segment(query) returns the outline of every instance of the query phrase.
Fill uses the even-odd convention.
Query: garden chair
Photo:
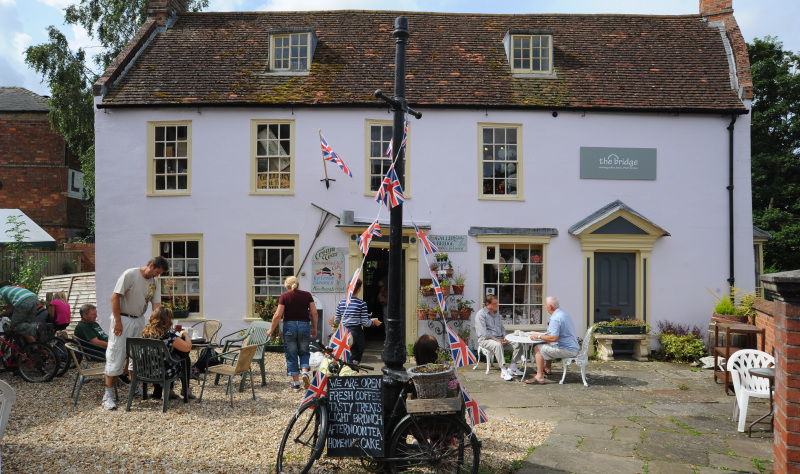
[[[742,349],[733,353],[727,361],[727,369],[730,373],[735,394],[735,398],[732,421],[736,422],[738,417],[738,432],[744,432],[749,401],[751,397],[770,399],[770,384],[768,379],[751,375],[748,370],[755,368],[765,368],[774,367],[774,358],[769,353],[753,349]]]
[[[246,374],[250,376],[251,389],[253,398],[255,401],[254,383],[251,368],[253,358],[259,347],[264,347],[257,345],[249,345],[221,355],[231,355],[236,354],[235,365],[219,365],[209,367],[207,372],[203,377],[203,384],[198,401],[202,401],[206,380],[210,374],[215,374],[216,380],[221,376],[227,376],[226,395],[230,392],[230,401],[232,409],[233,407],[233,396],[232,381],[235,376],[241,374],[242,378],[241,386],[243,386],[246,379]]]
[[[194,328],[200,324],[203,324],[202,337],[206,342],[192,345],[198,348],[208,347],[207,346],[215,344],[217,336],[221,328],[221,321],[214,319],[206,319],[206,320],[194,324],[191,328]]]
[[[223,353],[233,352],[224,356],[220,355],[220,359],[223,364],[227,361],[234,364],[239,355],[231,350],[241,342],[242,346],[250,345],[254,345],[258,346],[252,361],[258,361],[261,368],[262,386],[266,386],[264,355],[265,346],[269,341],[267,333],[271,325],[271,322],[259,321],[254,321],[245,333],[241,337],[228,339],[223,338]],[[240,392],[244,391],[244,378],[240,385]],[[220,374],[215,377],[215,386],[219,383]]]
[[[165,362],[176,363],[184,363],[183,361],[173,358],[165,343],[161,340],[141,338],[127,338],[127,354],[133,364],[133,369],[126,407],[126,411],[130,411],[131,404],[137,387],[139,383],[157,383],[163,387],[163,412],[166,412],[171,389],[174,382],[179,379],[184,372],[183,368],[174,376],[168,379]],[[186,391],[189,387],[184,387]],[[186,397],[183,402],[186,403]]]
[[[483,355],[486,362],[486,374],[489,374],[492,363],[493,355],[492,351],[488,349],[480,347],[479,343],[476,342],[476,349],[475,351],[477,355],[477,361],[473,369],[474,370],[478,368],[481,359],[481,355]]]
[[[104,381],[105,375],[105,360],[98,358],[96,354],[92,354],[85,351],[74,342],[70,342],[65,344],[76,366],[77,371],[71,394],[70,396],[75,398],[74,406],[77,406],[79,395],[85,380],[89,378],[99,378]],[[118,399],[118,393],[116,383],[115,386],[115,399]],[[94,361],[94,365],[90,364]]]
[[[563,373],[561,381],[558,383],[563,384],[566,376],[568,366],[573,363],[580,367],[582,380],[585,387],[589,387],[585,377],[586,367],[588,364],[588,350],[591,345],[592,337],[592,333],[594,329],[594,326],[590,326],[587,330],[580,349],[578,353],[575,357],[567,358],[562,359]]]
[[[0,441],[4,434],[12,407],[16,400],[16,392],[9,384],[2,380],[0,380]]]

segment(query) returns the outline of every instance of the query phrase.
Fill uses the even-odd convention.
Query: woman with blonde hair
[[[151,315],[148,323],[142,332],[142,338],[157,339],[163,341],[174,357],[181,359],[187,359],[192,346],[189,336],[185,331],[181,336],[172,330],[173,314],[171,309],[161,306],[156,309]],[[167,372],[167,379],[175,376],[181,369],[182,363],[175,363],[167,362],[166,368]],[[155,383],[153,397],[161,399],[163,387]],[[170,395],[171,400],[179,397],[171,390]],[[188,398],[192,399],[197,398],[193,395],[189,393]],[[182,393],[188,388],[183,387]]]
[[[309,346],[312,338],[316,337],[318,316],[316,307],[311,293],[299,289],[299,280],[294,276],[289,276],[285,281],[286,292],[282,293],[268,333],[270,337],[274,334],[279,322],[283,318],[283,338],[287,368],[287,376],[293,377],[289,387],[294,390],[300,390],[300,376],[302,375],[303,386],[307,389],[310,384],[310,350]]]

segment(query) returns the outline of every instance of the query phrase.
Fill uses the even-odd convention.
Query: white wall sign
[[[467,251],[467,235],[429,235],[430,239],[439,250],[441,252],[463,252]]]
[[[312,261],[312,270],[313,274],[311,291],[323,293],[343,292],[346,290],[345,273],[345,256],[341,251],[334,247],[322,247],[314,253]]]
[[[85,198],[84,186],[83,185],[83,173],[75,170],[69,169],[69,174],[68,197],[72,198],[83,199]]]

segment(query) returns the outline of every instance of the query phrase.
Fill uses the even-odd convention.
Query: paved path
[[[555,425],[554,430],[526,460],[518,474],[560,472],[583,473],[721,473],[720,469],[736,472],[773,473],[773,437],[768,424],[757,424],[752,438],[736,431],[736,425],[730,420],[735,399],[725,394],[721,384],[715,384],[710,370],[697,369],[681,364],[617,360],[609,362],[591,362],[587,369],[588,388],[583,386],[578,367],[570,365],[564,385],[558,385],[562,372],[560,364],[554,364],[552,375],[544,385],[521,384],[518,377],[512,382],[502,381],[496,364],[486,375],[484,362],[477,371],[469,367],[460,369],[459,379],[490,417],[547,420]],[[748,411],[748,423],[769,411],[767,400],[753,400]]]

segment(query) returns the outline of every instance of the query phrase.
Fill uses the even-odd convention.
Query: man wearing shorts
[[[153,311],[160,307],[160,288],[158,278],[161,274],[169,270],[169,265],[166,259],[160,256],[150,260],[146,266],[128,269],[119,277],[111,297],[111,326],[106,353],[105,378],[105,392],[102,405],[104,409],[111,410],[116,409],[113,393],[113,388],[117,378],[123,373],[126,356],[126,342],[128,337],[139,337],[148,321],[144,316],[149,302]]]
[[[549,296],[545,300],[545,309],[551,316],[549,320],[547,332],[543,334],[539,333],[534,333],[529,337],[533,340],[542,340],[546,343],[534,345],[534,349],[537,372],[535,377],[524,381],[529,384],[545,383],[545,375],[551,375],[552,360],[572,357],[576,356],[580,349],[571,317],[559,308],[560,304],[556,297]]]

